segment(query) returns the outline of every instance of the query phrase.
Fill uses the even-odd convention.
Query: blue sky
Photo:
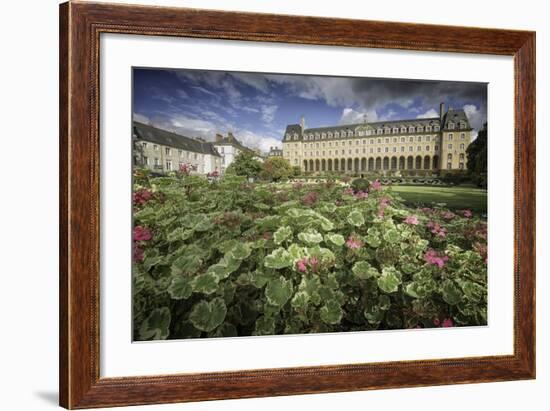
[[[279,146],[286,126],[300,121],[301,116],[305,117],[306,127],[317,127],[362,122],[366,115],[367,121],[383,121],[438,116],[439,102],[445,102],[447,107],[464,108],[473,126],[477,131],[486,121],[487,105],[486,83],[474,83],[312,76],[214,71],[135,68],[133,73],[134,91],[134,119],[190,137],[201,137],[212,142],[216,133],[226,134],[230,131],[246,145],[266,151],[272,146]]]

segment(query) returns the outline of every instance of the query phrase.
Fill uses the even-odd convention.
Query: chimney
[[[217,133],[216,133],[215,137],[215,141],[217,142],[221,142],[223,138],[223,136],[221,134]]]
[[[445,107],[445,105],[442,101],[440,104],[440,121],[444,120],[443,119]]]
[[[228,132],[228,138],[231,142],[232,141],[234,140],[234,136],[233,136],[232,132]]]
[[[301,116],[300,123],[301,131],[303,132],[305,128],[305,120],[304,116]]]

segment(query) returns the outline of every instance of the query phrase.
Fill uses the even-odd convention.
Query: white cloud
[[[133,120],[139,122],[146,124],[150,124],[150,119],[146,116],[142,114],[137,113],[133,113]]]
[[[270,123],[274,120],[275,114],[276,110],[277,112],[278,106],[276,105],[265,105],[261,106],[261,113],[262,120],[266,123]]]
[[[378,116],[375,110],[370,110],[362,112],[363,111],[357,111],[349,107],[343,109],[339,122],[341,124],[350,124],[361,123],[365,121],[365,115],[367,116],[366,118],[367,122],[374,122],[378,121]]]
[[[426,118],[431,118],[438,117],[439,115],[437,111],[434,109],[432,108],[422,114],[417,115],[416,119],[417,118],[419,119]]]

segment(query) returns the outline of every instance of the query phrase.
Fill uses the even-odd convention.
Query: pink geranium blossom
[[[358,199],[364,199],[368,198],[368,193],[363,191],[360,191],[356,193],[355,196]]]
[[[441,327],[454,327],[454,323],[452,319],[450,318],[446,318],[441,325]]]
[[[148,241],[152,239],[152,234],[150,230],[141,226],[136,226],[133,231],[133,240],[136,241]]]
[[[404,221],[405,224],[412,225],[418,225],[419,223],[419,221],[416,215],[408,215]]]
[[[426,226],[430,231],[433,234],[441,238],[445,238],[447,234],[447,229],[443,227],[438,223],[433,223],[435,222],[429,221]]]
[[[298,260],[296,263],[296,268],[299,272],[303,272],[303,273],[307,272],[307,258],[303,258],[305,259]]]
[[[357,239],[351,236],[347,239],[347,240],[345,244],[348,248],[353,250],[358,249],[362,246],[362,242]]]
[[[436,250],[430,249],[425,253],[424,258],[424,260],[429,264],[436,265],[439,269],[443,268],[445,264],[448,260],[448,256],[444,255],[440,255]]]
[[[442,217],[447,220],[451,220],[452,219],[456,216],[453,212],[449,211],[446,211],[442,213]]]
[[[370,190],[375,191],[380,190],[382,187],[382,185],[378,179],[374,181],[370,184]]]
[[[390,201],[390,199],[386,197],[382,197],[379,201],[379,204],[378,217],[382,218],[383,217],[384,217],[385,208],[389,205]]]
[[[354,193],[354,192],[353,188],[349,187],[347,187],[348,188],[344,189],[344,192],[343,193],[347,195],[353,195]]]
[[[462,210],[462,213],[465,218],[471,218],[473,215],[472,211],[467,209],[466,210]]]
[[[433,321],[433,324],[436,326],[440,326],[440,322],[439,318],[435,318]]]

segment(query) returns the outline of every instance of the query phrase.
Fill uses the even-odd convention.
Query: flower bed
[[[467,210],[456,212],[438,208],[410,209],[388,188],[376,181],[365,191],[356,191],[331,182],[319,184],[251,184],[238,177],[226,177],[214,182],[181,172],[171,176],[150,178],[145,174],[136,174],[134,192],[134,265],[133,272],[134,336],[135,340],[309,333],[435,327],[486,325],[487,310],[487,229],[485,220]]]

